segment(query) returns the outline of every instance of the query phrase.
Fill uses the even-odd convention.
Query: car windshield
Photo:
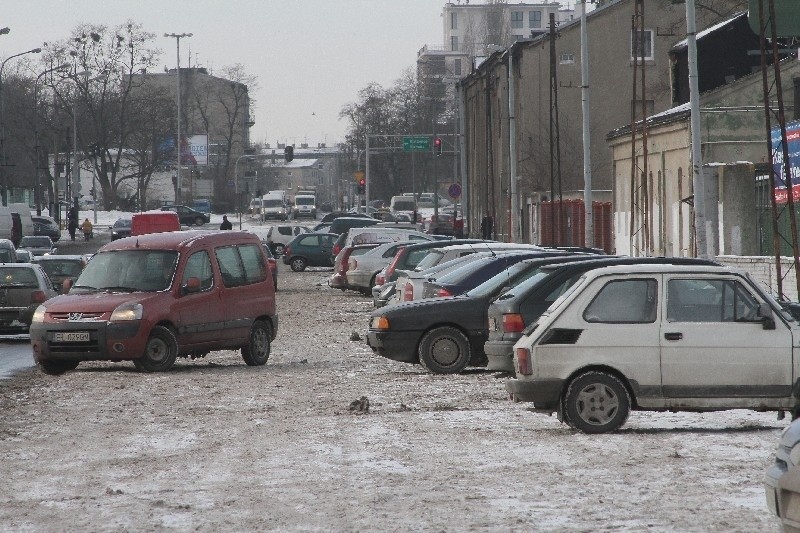
[[[20,244],[20,247],[51,247],[51,242],[49,237],[23,237]]]
[[[513,288],[499,297],[498,300],[504,300],[512,298],[518,294],[523,294],[529,291],[534,286],[538,284],[552,274],[554,270],[551,268],[539,268],[534,271],[532,275],[516,284]]]
[[[83,263],[79,260],[60,260],[39,261],[38,263],[43,269],[49,277],[77,277],[81,272],[83,268]]]
[[[114,223],[114,227],[116,228],[120,228],[131,227],[131,219],[119,219]]]
[[[414,269],[418,271],[422,271],[434,266],[439,263],[445,252],[440,250],[432,250],[425,255],[416,265]]]
[[[74,289],[121,291],[136,292],[148,292],[159,291],[168,289],[174,276],[174,272],[178,257],[177,252],[161,250],[118,250],[102,252],[94,255],[75,283]]]
[[[275,199],[273,200],[263,200],[263,202],[262,206],[268,208],[278,207],[282,207],[284,203],[280,200]]]
[[[308,197],[297,197],[295,200],[296,205],[314,205],[315,201],[314,198]]]
[[[508,268],[469,291],[465,295],[469,297],[489,297],[500,292],[505,287],[513,287],[535,275],[541,268],[531,268],[528,263],[522,262],[514,265]]]

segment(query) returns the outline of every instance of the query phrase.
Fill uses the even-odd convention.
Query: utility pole
[[[695,233],[698,258],[708,258],[705,208],[705,184],[702,172],[701,130],[700,117],[696,38],[695,0],[686,0],[687,35],[690,100],[690,112],[691,148],[693,175]]]
[[[581,85],[583,129],[583,156],[584,190],[585,226],[584,242],[586,247],[594,247],[593,201],[592,186],[591,155],[590,120],[589,66],[588,47],[588,35],[586,19],[586,4],[588,0],[582,0],[581,5]]]
[[[165,33],[163,37],[172,37],[176,39],[177,59],[176,65],[177,93],[176,99],[177,103],[177,122],[176,145],[176,152],[177,154],[176,167],[175,202],[180,202],[181,172],[181,100],[180,77],[180,39],[186,37],[192,37],[193,33]]]

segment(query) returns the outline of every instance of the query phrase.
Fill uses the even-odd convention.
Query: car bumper
[[[533,402],[536,409],[550,411],[554,411],[557,409],[564,384],[564,380],[539,380],[535,381],[515,379],[511,379],[506,382],[506,389],[510,394],[513,401],[526,402]]]
[[[0,309],[0,332],[11,332],[15,333],[28,331],[32,316],[39,304],[35,304],[30,306],[21,308],[6,308]]]
[[[30,335],[34,359],[38,362],[45,360],[77,360],[81,361],[100,360],[128,360],[140,358],[143,354],[147,337],[138,334],[141,324],[140,320],[121,323],[94,322],[35,323],[30,326]],[[56,341],[55,334],[65,332],[89,332],[89,342],[64,342]]]
[[[347,272],[347,279],[349,286],[360,289],[364,289],[369,288],[373,273],[372,272],[368,272],[356,270],[352,270]]]
[[[417,331],[398,332],[392,331],[379,331],[370,329],[367,334],[367,343],[374,352],[383,357],[397,361],[409,363],[418,363],[419,359],[416,349],[421,333]]]
[[[786,469],[785,465],[776,464],[768,470],[764,482],[768,510],[780,518],[785,531],[800,531],[800,467],[796,466]]]
[[[487,341],[483,348],[486,354],[488,361],[487,369],[494,371],[514,372],[513,355],[513,347],[516,341],[509,342],[507,341]]]
[[[337,289],[346,290],[351,290],[355,288],[349,284],[348,274],[344,274],[336,273],[330,278],[328,283],[329,287]]]
[[[779,481],[787,471],[787,465],[781,461],[777,461],[768,468],[765,474],[763,485],[764,487],[767,507],[773,515],[780,517],[780,511],[778,507],[779,495]]]

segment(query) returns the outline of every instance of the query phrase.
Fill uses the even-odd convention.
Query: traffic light
[[[438,156],[442,154],[442,139],[438,137],[434,139],[434,152],[436,156]]]
[[[362,195],[365,194],[365,190],[366,182],[365,178],[361,178],[359,181],[358,186],[358,194]]]
[[[286,145],[284,151],[284,157],[286,162],[289,162],[293,160],[294,156],[294,147],[290,145]]]

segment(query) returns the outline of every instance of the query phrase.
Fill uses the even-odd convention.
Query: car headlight
[[[114,322],[119,321],[124,321],[139,320],[142,318],[143,310],[143,306],[138,303],[124,303],[117,307],[111,314],[110,321]]]
[[[384,316],[377,316],[372,319],[371,324],[371,328],[373,329],[386,330],[390,329],[389,322],[388,318]]]
[[[32,316],[32,323],[43,323],[46,311],[46,307],[43,305],[39,305]]]

